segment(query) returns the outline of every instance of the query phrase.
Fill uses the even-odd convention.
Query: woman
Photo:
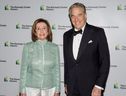
[[[22,56],[22,60],[20,76],[20,96],[60,96],[60,74],[59,49],[57,45],[53,43],[52,42],[52,33],[50,25],[48,21],[44,19],[40,18],[35,21],[32,27],[32,42],[26,43],[24,46]]]

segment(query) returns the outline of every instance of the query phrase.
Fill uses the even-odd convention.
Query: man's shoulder
[[[86,25],[89,27],[89,28],[99,30],[99,29],[102,30],[104,29],[102,27],[89,24]]]
[[[97,35],[98,37],[100,34],[104,34],[105,32],[103,28],[99,26],[96,26],[88,24],[87,27],[88,31],[89,29],[91,33],[92,31],[92,33]],[[98,36],[98,34],[99,34],[99,35]]]
[[[67,30],[64,34],[65,35],[71,35],[73,31],[73,29],[71,29]]]

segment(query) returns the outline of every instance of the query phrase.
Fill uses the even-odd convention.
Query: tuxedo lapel
[[[87,45],[89,40],[90,40],[91,34],[90,30],[91,31],[88,27],[90,26],[87,24],[86,23],[85,29],[83,33],[83,34],[80,45],[78,52],[77,60],[80,58],[85,49]]]
[[[73,55],[73,31],[75,30],[71,30],[71,33],[69,37],[68,44],[68,49],[69,55],[74,61],[75,59]]]

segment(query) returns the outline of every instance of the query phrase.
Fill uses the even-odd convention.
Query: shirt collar
[[[82,30],[82,34],[83,34],[86,24],[81,28]],[[75,28],[74,29],[75,31],[79,31]]]
[[[44,45],[48,42],[47,41],[46,39],[42,40],[37,40],[38,44],[43,45]]]

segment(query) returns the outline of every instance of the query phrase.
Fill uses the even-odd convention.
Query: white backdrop
[[[50,23],[52,27],[53,33],[53,42],[57,43],[58,44],[60,49],[61,71],[61,96],[64,96],[63,77],[64,72],[63,71],[64,66],[63,63],[63,54],[62,49],[63,33],[69,29],[71,28],[70,22],[68,16],[68,9],[71,4],[77,1],[77,0],[0,0],[0,96],[18,96],[19,88],[19,82],[20,78],[19,78],[21,58],[22,50],[24,43],[31,41],[31,26],[36,19],[39,18],[43,18],[47,19]],[[86,5],[87,9],[88,23],[91,24],[102,27],[105,29],[106,35],[108,40],[111,58],[111,65],[110,72],[106,88],[105,95],[106,96],[125,96],[126,94],[126,75],[125,77],[126,69],[125,71],[126,65],[125,66],[126,60],[126,26],[126,1],[124,0],[78,0],[78,2],[84,3]]]

